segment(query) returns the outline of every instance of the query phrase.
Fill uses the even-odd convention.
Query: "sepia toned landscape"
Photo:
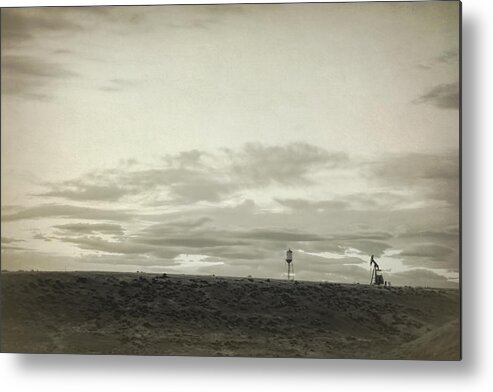
[[[461,359],[460,84],[460,2],[451,1],[386,2],[200,5],[2,8],[1,13],[1,344],[2,352],[43,353],[445,360]]]

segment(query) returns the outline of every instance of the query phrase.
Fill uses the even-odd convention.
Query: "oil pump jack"
[[[371,255],[370,265],[370,269],[371,277],[370,284],[375,285],[383,285],[384,283],[383,275],[381,270],[379,266],[375,260],[374,259],[374,255]]]

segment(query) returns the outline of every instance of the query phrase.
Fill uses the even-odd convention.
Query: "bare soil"
[[[460,303],[458,290],[403,287],[382,287],[313,282],[289,282],[280,280],[130,273],[78,272],[1,272],[1,350],[5,352],[152,355],[290,357],[460,360]]]

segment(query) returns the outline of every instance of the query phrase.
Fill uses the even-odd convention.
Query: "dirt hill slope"
[[[2,333],[1,348],[3,352],[35,352],[169,355],[211,355],[278,357],[459,359],[459,291],[447,290],[417,288],[379,287],[308,282],[292,282],[261,279],[177,276],[125,273],[68,272],[2,272]]]

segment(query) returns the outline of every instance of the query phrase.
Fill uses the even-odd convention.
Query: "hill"
[[[432,359],[455,360],[460,358],[459,331],[459,290],[400,287],[382,287],[313,282],[292,282],[264,279],[98,272],[1,272],[2,322],[1,348],[3,352],[170,355],[344,358],[413,359]]]

